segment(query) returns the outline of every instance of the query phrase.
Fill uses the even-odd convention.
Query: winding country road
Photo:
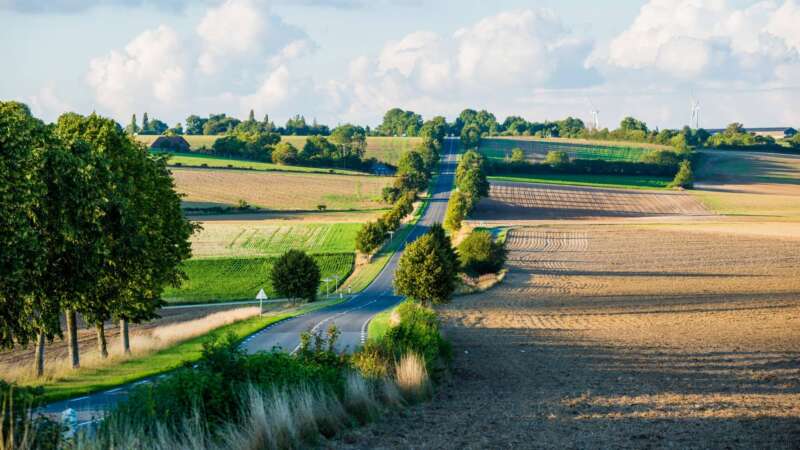
[[[369,321],[378,313],[398,304],[403,298],[394,294],[393,285],[394,273],[406,243],[412,242],[425,233],[432,224],[443,221],[454,180],[459,139],[445,139],[439,175],[432,189],[430,202],[423,216],[414,226],[399,251],[394,254],[381,272],[365,290],[344,302],[276,323],[246,338],[242,345],[247,352],[253,353],[277,349],[292,352],[299,346],[301,333],[307,331],[324,331],[333,324],[342,332],[336,347],[342,351],[352,351],[364,342]],[[79,411],[82,420],[91,420],[91,416],[105,410],[126,397],[129,390],[134,386],[152,382],[153,378],[95,393],[83,397],[56,402],[42,407],[39,411],[46,414],[57,414],[69,408]]]

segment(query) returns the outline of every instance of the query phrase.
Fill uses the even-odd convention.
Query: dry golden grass
[[[253,206],[271,210],[302,211],[316,210],[318,205],[323,204],[330,210],[354,210],[379,209],[387,207],[380,201],[381,189],[392,183],[392,178],[388,177],[290,173],[269,173],[229,170],[173,169],[173,174],[178,192],[185,194],[184,203],[190,207],[235,206],[242,200]]]
[[[418,355],[412,352],[408,352],[398,361],[395,367],[395,378],[397,386],[405,399],[409,402],[414,403],[425,400],[431,395],[432,388],[428,373],[423,359]]]
[[[207,334],[214,329],[258,315],[259,307],[246,307],[217,312],[203,317],[176,323],[168,323],[135,331],[130,334],[131,355],[126,355],[122,352],[120,339],[118,335],[108,338],[109,357],[105,359],[101,358],[98,349],[93,345],[81,345],[81,369],[93,369],[115,365],[127,359],[141,357],[190,339]],[[0,364],[0,371],[3,379],[24,384],[56,380],[66,377],[73,377],[77,374],[71,367],[69,359],[64,357],[60,352],[53,353],[46,350],[45,371],[43,378],[35,378],[33,371],[33,358],[20,365],[17,359],[9,359]]]

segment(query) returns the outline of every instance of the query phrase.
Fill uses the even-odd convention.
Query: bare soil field
[[[492,181],[489,196],[481,200],[471,217],[472,221],[498,221],[508,225],[519,221],[557,219],[589,219],[607,217],[703,216],[711,213],[698,201],[684,192],[672,191],[643,191],[574,186],[537,184]]]
[[[193,207],[234,206],[242,200],[253,206],[271,210],[314,211],[318,205],[324,204],[328,210],[352,210],[381,209],[387,206],[380,201],[381,189],[393,182],[391,177],[334,175],[294,173],[270,173],[230,170],[172,169],[178,192],[185,194],[184,202]]]
[[[508,237],[509,271],[505,282],[486,293],[458,298],[439,309],[454,348],[452,379],[440,388],[434,401],[350,434],[330,446],[340,448],[794,448],[800,440],[800,251],[800,240],[719,233],[656,229],[633,225],[582,225],[549,226],[514,230]]]

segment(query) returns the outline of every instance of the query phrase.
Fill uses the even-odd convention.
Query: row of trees
[[[104,322],[113,319],[120,321],[123,351],[129,353],[128,324],[153,319],[162,303],[160,297],[165,286],[178,284],[185,276],[179,267],[191,254],[189,239],[196,227],[184,218],[171,176],[162,157],[151,156],[114,121],[94,114],[87,117],[72,113],[62,115],[55,124],[47,125],[33,117],[25,105],[15,102],[0,102],[0,109],[0,239],[0,345],[7,348],[36,341],[36,372],[43,374],[45,342],[63,335],[59,317],[65,316],[72,367],[80,366],[77,336],[77,315],[96,327],[100,356],[107,356]]]
[[[420,144],[410,151],[403,154],[399,160],[395,180],[392,186],[383,189],[383,198],[387,203],[394,204],[393,208],[376,221],[365,223],[359,231],[356,240],[356,246],[358,251],[364,254],[371,254],[379,248],[385,241],[388,234],[397,230],[400,226],[402,219],[413,212],[413,203],[416,199],[418,193],[428,189],[432,174],[438,163],[443,146],[447,131],[447,124],[444,117],[437,116],[421,125],[418,135],[422,138]]]
[[[486,159],[481,154],[474,150],[467,150],[462,156],[456,170],[456,190],[452,193],[449,201],[445,219],[445,226],[448,230],[455,231],[461,228],[462,223],[477,204],[481,198],[488,195],[490,186],[487,177],[488,168]]]

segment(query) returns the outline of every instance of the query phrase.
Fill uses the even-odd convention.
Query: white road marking
[[[88,396],[84,396],[77,398],[68,400],[68,402],[75,402],[87,399],[90,397]]]

